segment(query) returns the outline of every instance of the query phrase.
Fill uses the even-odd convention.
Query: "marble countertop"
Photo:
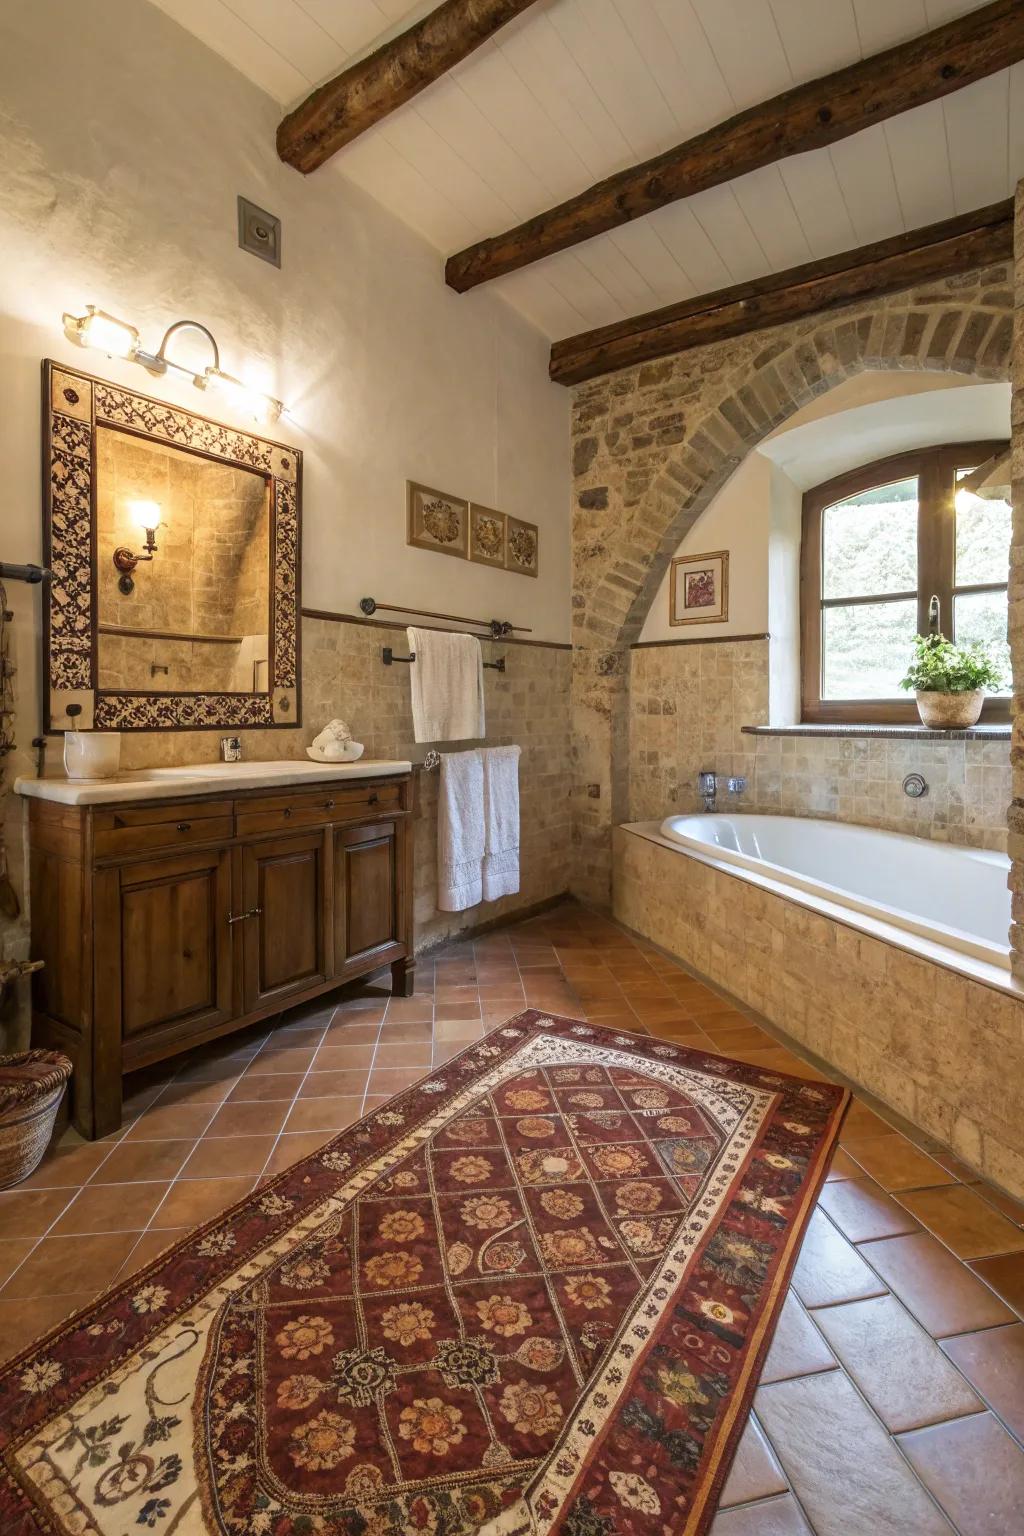
[[[372,778],[412,771],[411,761],[362,759],[353,762],[324,764],[309,760],[195,764],[176,767],[130,770],[109,778],[73,779],[62,776],[41,778],[22,776],[15,780],[14,790],[21,795],[75,806],[173,798],[191,794],[206,794],[217,791],[230,792],[340,780]]]

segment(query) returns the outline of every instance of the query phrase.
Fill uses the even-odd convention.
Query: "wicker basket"
[[[38,1166],[50,1141],[58,1108],[72,1071],[72,1062],[60,1052],[42,1050],[32,1050],[0,1057],[0,1188],[7,1188],[28,1177]]]

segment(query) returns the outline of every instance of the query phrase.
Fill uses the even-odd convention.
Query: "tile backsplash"
[[[1005,851],[1007,810],[1011,798],[1009,741],[763,736],[745,734],[741,727],[768,723],[768,640],[641,647],[630,652],[630,818],[640,821],[701,808],[695,779],[702,769],[747,777],[748,789],[738,797],[719,796],[721,808],[831,818],[952,842]],[[904,794],[901,781],[910,773],[922,774],[929,792],[917,801]]]

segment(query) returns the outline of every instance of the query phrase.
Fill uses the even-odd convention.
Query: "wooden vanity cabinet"
[[[381,778],[150,802],[72,807],[37,798],[29,801],[33,950],[46,964],[34,978],[33,1043],[62,1049],[73,1059],[72,1119],[86,1137],[104,1136],[121,1125],[122,1075],[328,991],[342,983],[390,964],[394,992],[412,993],[412,856],[413,776]]]

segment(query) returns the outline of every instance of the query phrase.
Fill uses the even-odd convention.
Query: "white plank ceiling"
[[[443,256],[522,221],[625,166],[663,150],[739,110],[977,8],[977,0],[542,0],[446,76],[314,173],[330,198],[334,175],[344,175],[421,233]],[[552,340],[951,216],[1007,197],[1024,171],[1024,69],[1024,63],[825,149],[803,154],[673,205],[492,284]],[[320,83],[433,7],[432,0],[152,0],[289,109]]]

